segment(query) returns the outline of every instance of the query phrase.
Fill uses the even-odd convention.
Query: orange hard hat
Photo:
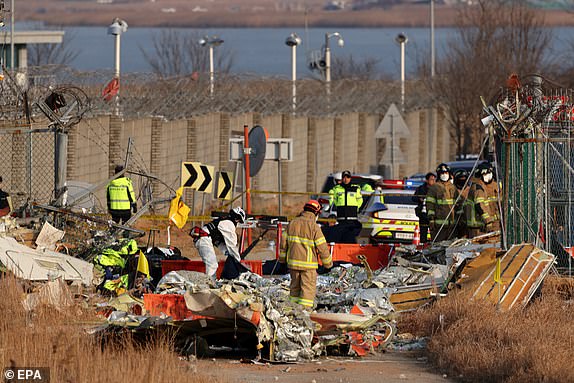
[[[321,210],[321,204],[316,200],[310,200],[304,205],[304,209],[305,211],[309,211],[315,214],[318,214]]]

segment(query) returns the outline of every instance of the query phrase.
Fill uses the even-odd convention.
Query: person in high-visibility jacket
[[[95,268],[103,274],[103,281],[97,288],[107,290],[111,292],[116,292],[119,288],[128,289],[128,265],[130,257],[134,256],[139,250],[136,240],[131,239],[121,243],[121,247],[119,249],[110,247],[102,250],[100,254],[96,255],[93,260]]]
[[[332,259],[324,236],[317,222],[317,217],[321,209],[321,204],[315,200],[310,200],[305,204],[302,212],[289,224],[286,232],[282,239],[279,262],[286,263],[290,271],[291,278],[290,291],[290,300],[310,309],[313,307],[316,293],[316,286],[318,262],[319,256],[323,266],[328,269],[332,267]]]
[[[108,210],[112,217],[112,220],[117,223],[124,223],[130,219],[133,209],[134,215],[137,211],[137,206],[136,199],[131,179],[124,176],[121,176],[111,181],[107,187],[107,200]],[[121,165],[117,165],[115,168],[115,174],[121,173],[125,168]]]
[[[361,229],[361,225],[357,217],[359,209],[363,202],[361,186],[356,184],[351,183],[352,178],[350,171],[347,170],[342,173],[342,183],[334,186],[329,192],[329,203],[336,205],[337,221],[339,226],[338,231],[340,235],[336,236],[335,242],[346,243],[355,243],[355,239]]]
[[[478,168],[476,175],[476,180],[469,191],[468,202],[465,206],[465,215],[468,237],[472,238],[479,235],[490,232],[500,230],[500,222],[498,200],[499,191],[497,182],[493,181],[493,170],[490,163],[482,163]]]
[[[454,206],[459,194],[456,187],[451,181],[451,172],[448,165],[442,163],[437,167],[436,172],[438,179],[429,189],[425,200],[431,233],[432,241],[440,241],[450,239],[454,231],[455,213]]]

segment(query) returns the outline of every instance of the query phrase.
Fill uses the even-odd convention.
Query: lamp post
[[[402,111],[405,112],[405,46],[408,41],[407,36],[403,33],[399,33],[396,38],[396,42],[400,44],[401,52],[401,101]]]
[[[224,43],[224,40],[216,36],[206,36],[199,40],[199,44],[204,47],[207,46],[209,49],[209,54],[210,76],[210,96],[213,96],[214,90],[214,61],[213,57],[214,53],[213,52],[214,48]]]
[[[14,11],[14,0],[11,0],[11,7],[10,12],[11,22],[10,37],[11,41],[10,46],[10,71],[14,71],[15,60],[14,56],[15,54],[14,33],[14,24],[15,20]]]
[[[115,77],[120,83],[120,42],[121,34],[127,32],[128,24],[123,19],[115,18],[112,23],[108,28],[108,34],[115,37]],[[119,113],[119,98],[120,92],[119,89],[115,97],[116,105],[116,115],[120,114]]]
[[[339,47],[344,47],[344,41],[342,37],[338,31],[333,33],[326,33],[325,36],[325,74],[326,84],[330,83],[331,79],[331,57],[329,39],[336,36]]]
[[[285,40],[285,44],[291,48],[291,56],[292,78],[292,111],[294,115],[296,108],[296,76],[297,78],[296,71],[296,50],[297,46],[301,44],[302,42],[301,38],[295,33],[291,33]]]

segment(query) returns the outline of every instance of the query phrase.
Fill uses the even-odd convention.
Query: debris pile
[[[555,257],[530,244],[515,245],[505,252],[489,241],[461,240],[438,243],[423,249],[419,246],[402,246],[396,248],[387,267],[372,271],[364,256],[358,256],[359,264],[338,262],[333,268],[317,277],[316,309],[311,313],[289,299],[290,275],[262,276],[246,271],[233,280],[212,280],[202,273],[183,270],[169,272],[159,279],[150,276],[150,267],[144,254],[133,239],[116,239],[111,246],[99,250],[90,262],[54,251],[64,235],[53,227],[46,226],[35,250],[10,237],[0,237],[0,260],[2,267],[19,278],[36,284],[22,302],[30,312],[40,304],[49,304],[60,310],[67,310],[75,302],[69,286],[78,285],[93,289],[97,286],[112,299],[97,305],[97,310],[107,321],[90,332],[102,335],[126,331],[150,335],[149,331],[175,331],[176,347],[181,353],[211,355],[216,351],[236,351],[259,359],[288,362],[312,360],[322,355],[341,355],[362,356],[389,348],[408,349],[424,347],[423,341],[398,335],[394,319],[398,313],[416,309],[449,292],[454,287],[472,289],[475,299],[485,299],[505,310],[528,303],[550,270]]]

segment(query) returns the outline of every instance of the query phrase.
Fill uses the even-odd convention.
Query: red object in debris
[[[175,320],[193,320],[202,318],[206,318],[204,316],[196,315],[190,310],[186,306],[185,300],[183,295],[173,294],[144,294],[144,307],[149,314],[155,316],[160,316],[162,312],[167,315],[172,317]]]
[[[360,332],[351,331],[346,333],[348,337],[349,342],[350,346],[357,356],[365,356],[367,353],[376,351],[383,339],[383,337],[379,335],[370,336],[371,340],[367,340]]]
[[[364,315],[364,312],[356,305],[354,305],[350,311],[351,315],[352,314]]]
[[[111,100],[118,94],[119,90],[119,81],[117,77],[114,77],[106,86],[103,90],[102,92],[102,96],[104,100],[104,101],[108,102]]]
[[[162,276],[168,273],[168,272],[182,270],[195,271],[205,273],[205,264],[200,260],[163,260],[162,263]],[[254,274],[262,275],[262,260],[243,260],[240,262],[250,269]],[[219,279],[224,267],[225,261],[219,261],[218,270],[217,268],[216,277]]]
[[[574,258],[574,247],[564,247],[564,249],[570,256]]]
[[[341,244],[337,243],[335,244],[329,244],[331,251],[333,262],[339,261],[342,262],[347,262],[355,264],[361,263],[356,256],[364,254],[371,269],[375,270],[386,267],[388,264],[391,256],[394,251],[394,247],[387,244],[373,245],[347,244]]]
[[[416,246],[419,246],[420,244],[420,230],[419,225],[416,225],[415,227],[412,244]]]

